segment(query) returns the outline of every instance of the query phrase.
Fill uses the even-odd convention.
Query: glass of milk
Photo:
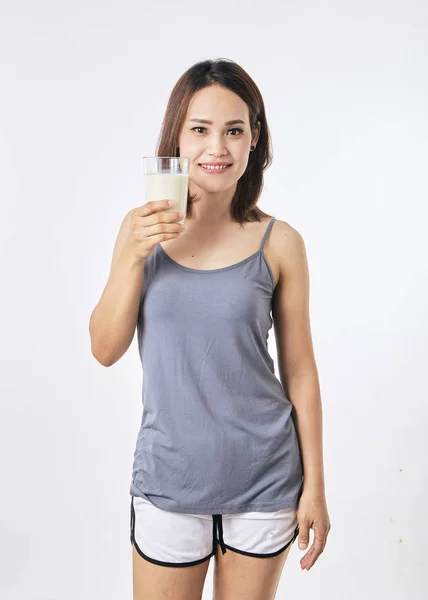
[[[176,211],[184,213],[184,217],[179,221],[183,225],[186,217],[187,206],[189,173],[189,163],[190,159],[186,157],[143,157],[145,198],[145,202],[163,200],[174,200],[175,204],[169,208],[165,209],[168,212]]]

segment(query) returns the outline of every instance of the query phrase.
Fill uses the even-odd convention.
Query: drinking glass
[[[164,209],[168,212],[175,211],[181,212],[185,215],[179,222],[183,225],[186,217],[188,193],[189,171],[189,163],[190,159],[187,157],[143,157],[144,177],[145,201],[174,200],[175,204],[171,207]]]

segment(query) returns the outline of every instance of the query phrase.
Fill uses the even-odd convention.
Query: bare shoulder
[[[286,278],[287,274],[290,274],[297,264],[306,261],[306,252],[304,239],[301,233],[287,221],[276,219],[269,237],[269,244],[266,250],[266,254],[269,253],[268,258],[270,261],[276,284]]]

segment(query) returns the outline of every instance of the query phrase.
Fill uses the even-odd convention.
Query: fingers
[[[149,202],[141,207],[134,209],[133,216],[135,225],[138,226],[151,227],[149,234],[175,231],[176,230],[169,227],[164,227],[163,224],[175,224],[179,221],[182,220],[185,215],[177,210],[172,210],[168,203],[168,200],[164,200],[158,201]]]
[[[314,527],[315,535],[313,543],[308,552],[304,555],[300,561],[301,566],[302,570],[304,569],[309,570],[314,564],[318,558],[325,548],[328,531],[326,530]],[[307,538],[303,537],[303,544],[299,537],[299,549],[305,549],[309,542],[309,528],[308,528]]]
[[[152,215],[161,211],[165,211],[165,209],[171,209],[173,205],[169,204],[170,200],[164,199],[165,200],[154,201],[150,201],[141,206],[134,209],[134,213],[136,216],[145,217]],[[167,212],[162,214],[171,214]]]
[[[308,523],[303,523],[303,524],[299,526],[299,530],[298,545],[301,550],[307,549],[306,548],[309,542],[309,532],[310,528]]]
[[[169,223],[175,223],[183,218],[184,214],[177,211],[172,211],[168,212],[162,211],[147,216],[142,219],[137,217],[136,222],[140,225],[149,226],[153,226],[158,224]]]
[[[176,237],[184,231],[184,227],[182,224],[178,223],[167,224],[167,223],[160,222],[153,225],[144,227],[144,235],[147,237],[151,236],[164,235],[170,235],[174,234]]]
[[[313,565],[318,558],[322,552],[324,547],[323,541],[315,539],[311,547],[305,556],[301,560],[301,568],[304,569],[309,570]]]

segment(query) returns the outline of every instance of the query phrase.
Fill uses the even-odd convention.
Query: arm
[[[279,280],[275,290],[272,310],[278,357],[278,364],[280,379],[285,392],[293,405],[293,416],[302,456],[304,476],[304,490],[310,489],[317,493],[324,494],[323,450],[322,445],[322,409],[317,368],[315,360],[311,334],[309,308],[309,280],[308,265],[304,241],[299,232],[281,220],[274,243],[279,265]]]
[[[111,366],[121,358],[131,344],[135,332],[140,302],[143,277],[144,260],[137,260],[131,256],[125,243],[131,224],[131,213],[127,213],[124,219],[115,244],[109,277],[101,298],[91,314],[89,326],[92,355],[104,366]]]

